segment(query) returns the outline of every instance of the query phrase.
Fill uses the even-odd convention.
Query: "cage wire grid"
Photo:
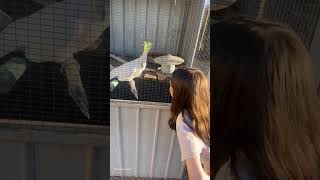
[[[197,44],[197,48],[195,56],[192,67],[198,68],[199,69],[207,76],[209,75],[210,67],[210,7],[206,7],[205,12],[204,10],[203,20],[201,26],[200,34],[199,36],[199,40]]]
[[[297,34],[299,34],[306,47],[310,48],[314,34],[317,25],[319,20],[320,10],[320,2],[315,0],[306,0],[302,1],[296,0],[288,1],[290,0],[284,0],[278,1],[270,0],[264,2],[265,6],[263,16],[263,18],[273,21],[279,22],[285,24],[289,26],[295,30]]]
[[[274,22],[281,23],[288,26],[294,30],[298,34],[308,50],[311,45],[316,28],[319,20],[320,12],[320,2],[316,0],[306,0],[302,1],[298,0],[236,0],[229,0],[230,1],[234,1],[234,3],[222,10],[218,11],[212,16],[214,20],[219,20],[224,15],[231,14],[231,11],[235,12],[238,15],[243,15],[250,16],[256,18],[260,18],[268,20]],[[217,3],[220,4],[226,3],[227,0],[217,0]],[[230,10],[229,12],[226,11]]]
[[[167,103],[171,102],[171,97],[169,93],[169,84],[170,76],[161,72],[159,64],[155,63],[154,59],[160,56],[170,54],[176,56],[180,56],[183,41],[186,31],[185,27],[188,20],[190,5],[190,0],[165,0],[143,1],[129,1],[125,0],[121,1],[111,0],[111,49],[111,53],[124,61],[121,62],[110,56],[110,64],[115,68],[121,66],[125,66],[127,62],[131,63],[136,62],[141,58],[143,51],[143,41],[149,41],[153,43],[147,58],[146,69],[140,74],[133,77],[138,96],[138,100],[131,91],[131,86],[128,81],[118,81],[116,87],[110,91],[110,98],[115,99],[156,102],[163,102]],[[125,74],[141,64],[135,65],[129,65],[125,68],[119,71],[115,76],[128,79],[129,75]],[[110,78],[112,78],[113,74],[112,69]],[[185,66],[182,64],[175,67]]]
[[[109,30],[107,26],[109,17],[106,12],[109,5],[109,0],[57,0],[53,1],[43,0],[5,0],[0,3],[0,91],[0,119],[80,123],[106,125],[108,124],[109,110],[107,86],[108,70],[106,59],[109,48]],[[86,110],[89,116],[86,117]]]

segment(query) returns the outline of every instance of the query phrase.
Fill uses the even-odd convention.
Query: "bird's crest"
[[[148,53],[152,47],[152,43],[149,41],[144,41],[144,53]]]

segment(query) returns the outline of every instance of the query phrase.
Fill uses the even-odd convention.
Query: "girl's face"
[[[171,82],[171,79],[169,83],[170,85],[169,91],[171,96],[172,98],[173,96],[173,90]]]

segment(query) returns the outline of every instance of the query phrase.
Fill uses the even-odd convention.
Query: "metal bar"
[[[106,150],[106,165],[105,167],[109,168],[107,169],[106,170],[108,175],[111,176],[110,166],[111,166],[110,159],[111,159],[110,156],[111,156],[110,147],[111,142],[110,142],[111,140],[110,135],[111,137],[111,132],[109,131],[110,132],[108,136],[106,136],[106,143],[109,147],[110,148]]]
[[[312,27],[308,34],[308,49],[310,49],[314,34],[316,33],[317,25],[319,20],[320,10],[319,12],[320,6],[320,5],[318,1],[315,2],[318,2],[311,7],[313,7],[312,12],[314,13],[314,17],[313,21],[310,21],[310,25],[309,23],[308,27]]]
[[[119,155],[120,167],[121,171],[120,172],[122,178],[123,176],[123,161],[122,156],[123,158],[122,145],[122,135],[121,131],[120,116],[120,110],[118,106],[116,109],[117,114],[116,123],[117,121],[118,136],[119,152],[120,157]]]
[[[133,22],[134,29],[133,27],[134,31],[133,29],[134,33],[133,32],[134,36],[133,34],[134,43],[133,41],[134,45],[134,49],[137,49],[136,44],[136,37],[135,32],[136,34],[136,28],[137,14],[137,0],[133,0],[135,1],[134,14],[134,24]]]
[[[85,150],[84,154],[85,152],[84,162],[85,165],[84,172],[85,170],[84,175],[84,180],[91,180],[92,178],[93,173],[92,172],[93,162],[94,150],[92,146],[88,145],[85,146]]]
[[[122,26],[123,36],[122,35],[123,39],[123,48],[122,46],[123,49],[122,54],[125,54],[125,0],[123,0],[122,3],[122,9],[123,15],[122,19],[123,17],[123,22]]]
[[[159,121],[160,110],[157,110],[156,117],[155,129],[153,145],[152,152],[151,162],[150,173],[150,178],[152,178],[153,174],[154,163],[155,159],[157,144],[158,131]]]
[[[190,11],[190,0],[188,0],[183,4],[182,8],[181,13],[182,20],[180,21],[181,23],[179,27],[180,39],[179,37],[178,44],[178,50],[177,50],[179,54],[178,55],[183,53],[185,48],[184,44],[185,44],[187,24],[188,19]]]
[[[138,107],[142,108],[159,109],[166,109],[164,110],[170,109],[170,104],[172,103],[160,103],[156,102],[142,101],[124,100],[114,99],[110,99],[110,106],[112,107],[116,107],[120,106],[125,107]]]
[[[112,13],[113,9],[113,0],[111,0],[110,3],[110,16],[111,20],[110,25],[111,26],[110,29],[110,39],[111,37],[112,39],[112,41],[110,41],[110,52],[111,52],[115,51],[113,49],[115,45],[115,39],[116,38],[112,38],[113,37],[111,36],[115,34],[113,26],[114,25],[113,12]]]
[[[266,0],[261,0],[259,5],[259,9],[257,18],[262,18],[263,17],[264,9],[265,11]]]
[[[175,131],[172,131],[170,146],[168,155],[166,167],[165,171],[165,175],[164,177],[166,180],[168,176],[168,172],[170,165],[172,155],[172,151],[174,144]]]
[[[140,108],[137,108],[136,126],[136,165],[135,170],[136,168],[136,173],[135,175],[137,179],[139,176],[139,152],[140,142],[139,138],[140,134],[139,131],[140,133],[140,121],[139,123],[140,119]]]
[[[200,1],[202,2],[199,2],[197,10],[197,14],[196,14],[197,16],[195,18],[196,22],[200,22],[199,23],[196,29],[193,30],[192,34],[196,36],[194,40],[194,45],[193,47],[189,47],[189,48],[193,49],[192,55],[191,56],[191,60],[190,67],[194,66],[193,65],[194,60],[196,52],[198,39],[199,39],[200,32],[199,30],[201,27],[202,21],[203,23],[204,9],[204,1]],[[200,13],[200,17],[199,15]],[[201,19],[198,19],[199,18]]]
[[[185,38],[186,43],[183,44],[185,44],[183,49],[187,48],[187,51],[185,52],[190,52],[192,39],[192,34],[193,34],[192,32],[191,37],[186,37]],[[193,9],[193,11],[189,11],[188,15],[190,12],[191,14],[191,16],[189,16],[188,23],[190,23],[190,21],[194,20],[195,13],[194,12],[196,8],[195,6]],[[193,59],[191,54],[191,58],[192,59],[187,59],[187,65],[191,67],[192,67],[193,63]],[[187,27],[187,30],[185,34],[189,35],[190,36],[190,34],[189,34],[191,30],[190,26],[188,29]],[[188,58],[190,57],[190,54],[188,54]],[[197,1],[193,1],[194,3]]]
[[[35,151],[36,145],[32,143],[27,143],[27,157],[26,157],[27,159],[28,167],[27,167],[29,172],[27,180],[28,179],[30,179],[37,180],[37,176],[36,172],[38,172],[35,170],[39,168],[37,167],[36,166],[36,155],[37,153]]]
[[[157,49],[157,44],[158,40],[157,42],[158,34],[159,24],[159,20],[160,14],[159,16],[160,12],[161,4],[162,1],[158,0],[158,4],[157,17],[156,32],[155,39],[155,43],[154,47],[156,47],[153,49]]]
[[[148,27],[147,23],[148,25],[148,19],[149,5],[149,1],[151,0],[147,0],[146,11],[145,24],[146,22],[145,29],[145,40],[147,37],[147,33]]]
[[[172,32],[172,28],[170,28],[170,22],[172,21],[170,21],[172,17],[171,17],[172,15],[173,7],[172,3],[173,5],[173,1],[170,1],[169,16],[167,26],[167,33],[166,33],[169,38],[168,37],[166,38],[165,47],[165,51],[169,52],[168,47],[169,46],[170,49],[171,43],[171,38]],[[168,41],[169,41],[169,45],[168,45]],[[173,25],[174,27],[174,24]]]
[[[40,175],[39,176],[39,171],[37,171],[41,166],[39,161],[38,163],[38,159],[36,155],[38,154],[37,147],[35,144],[31,144],[32,156],[34,165],[33,170],[33,174],[32,174],[34,178],[34,180],[37,180]]]
[[[313,35],[310,45],[310,54],[312,59],[314,71],[315,78],[315,82],[318,87],[320,80],[320,62],[318,60],[320,56],[319,45],[320,47],[320,18],[318,17],[316,24],[316,28]]]
[[[21,159],[22,161],[20,165],[21,165],[22,173],[21,171],[22,176],[22,180],[27,180],[28,178],[28,169],[29,171],[28,162],[28,145],[25,143],[24,143],[22,148],[21,151],[21,157],[22,157]]]
[[[305,41],[306,43],[305,38],[305,34],[303,30],[303,25],[306,20],[303,16],[303,6],[302,1],[299,1],[299,3],[297,3],[297,5],[299,8],[298,14],[300,18],[298,18],[299,21],[297,23],[297,30],[299,33],[304,43]]]
[[[47,121],[49,122],[37,121],[27,120],[21,119],[17,120],[13,119],[0,119],[0,124],[18,124],[22,125],[31,126],[32,125],[37,126],[45,124],[46,126],[50,126],[58,128],[60,127],[63,128],[81,128],[99,130],[109,130],[109,126],[99,125],[82,124],[70,123],[57,122],[53,122]]]

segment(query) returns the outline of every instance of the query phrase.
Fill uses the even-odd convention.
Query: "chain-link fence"
[[[109,46],[109,32],[108,27],[109,21],[109,0],[1,0],[0,5],[0,119],[53,121],[58,122],[68,122],[96,124],[107,124],[108,110],[107,84],[108,70],[106,56]]]

